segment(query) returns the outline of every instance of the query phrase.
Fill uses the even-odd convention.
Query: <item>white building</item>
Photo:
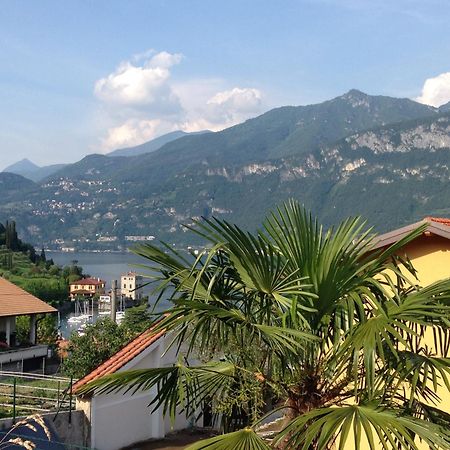
[[[172,366],[177,360],[175,348],[165,352],[167,346],[170,341],[163,333],[155,334],[150,329],[140,335],[108,360],[75,384],[73,389],[77,399],[77,410],[83,410],[90,424],[90,440],[89,447],[99,450],[117,450],[141,441],[163,438],[170,432],[188,428],[192,425],[183,414],[177,417],[173,426],[169,418],[163,416],[161,407],[153,413],[153,408],[148,405],[156,393],[155,389],[139,392],[133,395],[120,393],[82,396],[76,392],[83,386],[105,375],[128,370],[163,367]]]
[[[121,275],[121,295],[125,297],[130,298],[134,300],[138,300],[142,298],[143,294],[142,285],[143,287],[143,277],[133,272],[129,272]]]

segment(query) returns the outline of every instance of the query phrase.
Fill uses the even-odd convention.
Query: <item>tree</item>
[[[73,333],[70,339],[67,350],[69,354],[63,363],[63,369],[64,373],[75,378],[81,378],[105,361],[119,350],[126,342],[126,337],[121,328],[114,322],[107,318],[99,320],[94,324],[86,327],[84,335]]]
[[[150,315],[148,311],[148,307],[146,304],[131,308],[125,310],[125,315],[123,320],[121,324],[123,331],[130,339],[134,338],[137,334],[141,333],[148,329],[152,325],[152,320]]]
[[[291,201],[270,215],[258,233],[248,233],[234,225],[215,219],[201,221],[195,230],[212,245],[194,260],[166,246],[162,249],[150,244],[140,246],[136,252],[151,262],[151,270],[160,270],[155,277],[161,293],[170,292],[173,305],[162,317],[156,328],[173,334],[175,344],[186,344],[186,362],[193,355],[203,362],[197,365],[177,363],[171,367],[137,370],[109,375],[87,386],[85,391],[114,392],[130,387],[158,388],[152,404],[174,417],[178,407],[189,416],[195,416],[207,399],[225,419],[225,434],[193,445],[190,449],[231,449],[254,450],[275,448],[312,450],[345,449],[351,439],[358,450],[366,440],[371,449],[416,449],[419,438],[432,449],[450,449],[450,415],[438,409],[437,385],[449,387],[450,360],[448,356],[450,281],[444,281],[422,288],[416,285],[415,272],[409,261],[397,257],[397,250],[426,230],[421,227],[387,249],[373,250],[374,237],[359,219],[349,219],[327,232],[295,202]],[[273,404],[284,412],[284,424],[271,442],[266,441],[256,432],[258,423]],[[434,350],[424,344],[426,334],[435,335]]]
[[[54,314],[48,314],[39,318],[37,325],[37,342],[40,344],[52,345],[50,346],[56,347],[57,342],[59,338],[58,331],[58,317]]]
[[[6,222],[5,231],[5,244],[7,248],[13,251],[17,251],[19,249],[20,245],[16,229],[16,223],[13,221],[8,221]]]

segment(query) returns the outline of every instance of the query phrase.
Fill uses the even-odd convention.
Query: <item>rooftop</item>
[[[430,217],[426,217],[424,220],[432,222],[439,223],[449,226],[450,226],[450,218],[444,218]]]
[[[104,281],[99,278],[84,278],[77,281],[71,282],[70,285],[100,285],[105,284],[105,281]]]
[[[411,232],[421,226],[425,224],[427,225],[426,232],[446,239],[450,239],[450,218],[426,217],[421,221],[417,222],[380,235],[376,236],[374,243],[374,249],[381,248],[392,244],[403,238]]]
[[[143,332],[114,355],[84,377],[74,384],[73,390],[75,393],[83,386],[106,375],[113,374],[132,360],[160,338],[164,335],[164,330],[158,333],[154,333],[154,325],[152,327]]]
[[[14,316],[45,313],[53,313],[58,311],[48,304],[5,279],[0,276],[0,317]]]

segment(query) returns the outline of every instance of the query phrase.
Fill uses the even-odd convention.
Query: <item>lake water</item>
[[[129,271],[134,271],[144,276],[150,273],[144,269],[136,266],[136,264],[146,264],[145,259],[131,253],[103,253],[73,252],[56,252],[46,251],[47,258],[52,258],[55,263],[61,266],[72,265],[76,260],[76,264],[82,267],[84,273],[94,277],[98,277],[106,281],[106,291],[108,292],[111,287],[113,280],[117,280],[118,287],[120,285],[120,275]],[[74,331],[81,325],[79,324],[70,324],[66,320],[76,314],[70,313],[61,318],[61,330],[63,337],[67,338]],[[152,307],[155,302],[155,296],[151,296],[152,287],[146,287],[143,292],[149,296],[149,303]],[[156,310],[160,311],[165,309],[170,306],[169,302],[162,300],[158,305]]]
[[[79,252],[53,252],[47,251],[47,257],[53,259],[55,263],[62,266],[71,265],[74,261],[83,268],[83,272],[93,277],[98,277],[106,281],[106,290],[111,289],[111,284],[114,279],[120,284],[120,278],[121,274],[131,271],[135,271],[141,274],[145,275],[146,271],[140,268],[133,267],[133,265],[140,264],[145,264],[145,259],[131,253],[97,253]]]

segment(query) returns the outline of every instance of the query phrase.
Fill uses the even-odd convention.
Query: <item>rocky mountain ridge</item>
[[[358,91],[351,91],[341,97],[318,105],[279,108],[221,132],[179,138],[148,154],[126,157],[92,155],[59,171],[40,183],[28,188],[26,198],[17,191],[7,202],[0,200],[0,218],[17,218],[18,223],[26,223],[25,237],[34,243],[51,247],[63,246],[84,249],[123,249],[137,241],[156,238],[183,245],[189,244],[183,224],[191,224],[201,216],[217,216],[253,228],[258,225],[267,210],[286,198],[295,197],[316,213],[329,226],[349,215],[364,215],[380,232],[417,220],[426,215],[448,215],[450,187],[448,167],[450,163],[450,113],[405,99],[369,96]]]

